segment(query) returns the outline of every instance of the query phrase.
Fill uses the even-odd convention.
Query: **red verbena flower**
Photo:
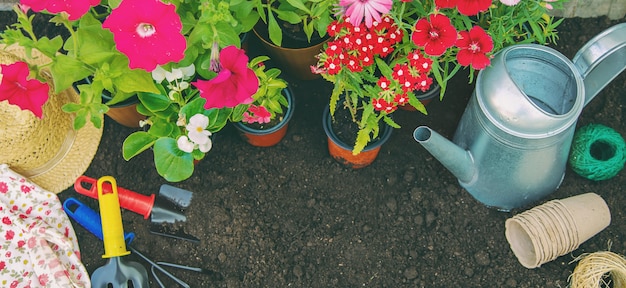
[[[257,92],[259,84],[258,79],[254,71],[247,66],[248,58],[245,51],[234,46],[229,46],[222,49],[219,57],[222,71],[221,69],[216,77],[210,80],[199,80],[191,84],[199,89],[200,96],[206,99],[205,109],[229,107],[230,108],[234,107],[240,104],[248,104],[253,102],[252,95]]]
[[[391,103],[387,101],[383,98],[377,98],[379,99],[374,98],[372,102],[373,108],[377,111],[384,111],[388,113],[394,112],[397,108],[397,106],[392,101]]]
[[[490,58],[485,55],[493,50],[493,42],[491,36],[478,26],[474,26],[470,31],[461,31],[459,34],[460,36],[456,44],[460,49],[457,54],[457,60],[459,64],[465,66],[472,65],[473,68],[478,70],[483,69],[490,64]]]
[[[381,22],[381,14],[385,14],[389,12],[392,6],[393,2],[392,0],[341,0],[339,5],[346,8],[345,15],[349,18],[351,23],[355,26],[359,26],[364,18],[367,28],[371,27],[374,21]]]
[[[182,22],[176,11],[176,6],[172,4],[166,4],[158,0],[134,0],[132,1],[124,1],[115,9],[111,13],[103,23],[103,27],[109,29],[113,34],[117,49],[128,57],[130,68],[139,68],[149,71],[155,70],[156,66],[183,60],[187,42],[182,34]]]
[[[455,28],[451,23],[449,18],[442,14],[431,14],[428,19],[419,19],[415,25],[415,30],[411,38],[415,45],[422,47],[424,47],[424,52],[431,56],[440,56],[445,53],[446,50],[454,45],[457,39],[457,32]]]
[[[42,107],[48,99],[49,95],[49,87],[47,83],[43,83],[35,79],[27,79],[29,72],[28,65],[24,62],[18,62],[8,65],[0,65],[0,71],[2,76],[0,80],[0,101],[7,100],[9,104],[15,105],[19,107],[23,110],[30,110],[36,117],[41,118],[43,117]]]
[[[479,12],[487,10],[490,6],[492,2],[491,0],[457,0],[457,5],[456,5],[459,12],[460,13],[464,15],[470,16],[477,15]]]
[[[425,57],[419,50],[415,50],[409,54],[408,53],[407,58],[409,61],[410,66],[415,68],[416,69],[418,73],[429,73],[431,70],[433,61],[431,58]]]
[[[377,84],[381,89],[385,90],[387,90],[390,88],[391,82],[391,81],[384,76],[381,76],[377,82]]]
[[[68,15],[68,19],[72,21],[78,20],[80,18],[88,12],[90,8],[96,6],[100,4],[100,0],[21,0],[20,3],[29,7],[36,12],[40,12],[46,9],[49,13],[56,14],[62,12],[66,12]]]
[[[394,101],[398,106],[402,106],[408,103],[409,100],[408,97],[406,93],[402,93],[404,94],[398,94],[394,97]]]
[[[422,74],[416,78],[415,81],[415,90],[420,90],[423,92],[425,92],[429,90],[433,82],[433,79],[425,74]]]

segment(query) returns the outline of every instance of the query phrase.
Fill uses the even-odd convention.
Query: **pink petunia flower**
[[[124,1],[115,9],[111,13],[103,23],[103,27],[109,29],[113,34],[117,49],[129,58],[129,68],[140,68],[149,72],[155,69],[157,65],[162,65],[171,62],[178,62],[184,58],[184,53],[187,44],[182,32],[182,22],[176,11],[176,6],[172,4],[166,4],[158,0],[135,0],[131,1]]]
[[[30,110],[36,117],[41,118],[43,117],[42,107],[48,99],[49,87],[47,83],[43,83],[35,79],[27,79],[30,72],[28,66],[25,62],[18,62],[8,65],[0,65],[2,76],[0,84],[0,101],[7,100],[9,104],[15,105],[19,107],[23,110]]]
[[[50,13],[56,14],[62,12],[66,12],[68,15],[68,19],[72,21],[78,20],[80,18],[88,12],[90,8],[96,6],[100,4],[100,0],[20,0],[21,6],[26,6],[30,7],[33,11],[38,12],[46,10]]]
[[[448,17],[442,14],[434,14],[429,16],[428,20],[426,19],[421,19],[416,22],[415,26],[415,30],[411,38],[415,45],[423,47],[425,53],[431,56],[440,56],[445,53],[446,50],[454,45],[457,39],[457,32],[455,28],[451,23]]]
[[[381,14],[385,14],[389,12],[394,1],[388,0],[341,0],[339,5],[345,8],[345,15],[350,18],[350,23],[355,26],[359,26],[361,22],[365,19],[365,23],[368,28],[371,27],[374,21],[381,22]]]
[[[216,77],[210,80],[199,80],[191,84],[199,89],[200,96],[206,99],[205,109],[229,107],[230,108],[234,107],[240,104],[248,104],[253,102],[252,95],[257,92],[259,84],[258,79],[254,71],[247,66],[248,60],[245,51],[234,46],[228,46],[221,51],[219,56],[221,69]]]
[[[460,49],[457,55],[457,60],[460,65],[467,66],[472,65],[473,68],[478,70],[483,69],[490,64],[490,59],[485,55],[493,50],[493,41],[490,35],[487,34],[480,26],[475,26],[469,31],[461,31],[459,34],[460,36],[456,44]]]

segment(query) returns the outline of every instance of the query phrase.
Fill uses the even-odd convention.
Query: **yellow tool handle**
[[[105,253],[101,258],[108,258],[122,256],[130,254],[130,251],[126,250],[122,220],[119,202],[116,180],[111,176],[104,176],[98,179],[97,184],[98,197],[101,217],[104,247]],[[112,189],[111,193],[104,194],[102,188],[104,182],[110,182]]]

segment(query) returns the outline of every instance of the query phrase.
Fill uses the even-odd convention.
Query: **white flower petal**
[[[190,140],[199,145],[203,145],[210,141],[211,141],[209,137],[210,136],[210,132],[205,130],[199,131],[193,130],[188,131],[188,136]]]
[[[189,77],[193,76],[195,73],[195,66],[196,65],[192,64],[186,67],[182,67],[180,68],[185,77]]]
[[[162,82],[165,78],[166,72],[161,66],[157,66],[151,73],[152,74],[152,78],[158,83]]]
[[[166,78],[168,82],[172,82],[176,80],[177,79],[174,73],[166,71],[165,74],[165,78]]]
[[[194,150],[194,143],[188,140],[187,136],[180,136],[177,141],[177,145],[179,149],[185,152],[190,153]]]
[[[173,70],[172,68],[172,74],[174,78],[175,76],[175,79],[181,79],[183,78],[183,74],[182,70],[178,68],[174,68]]]
[[[209,152],[211,150],[212,146],[212,142],[209,138],[209,141],[207,143],[200,145],[199,146],[199,150],[204,153]]]
[[[209,118],[206,116],[202,114],[195,114],[190,118],[188,127],[189,126],[192,125],[202,127],[200,128],[204,129],[208,126],[209,122]],[[187,130],[191,130],[193,129],[189,129]]]

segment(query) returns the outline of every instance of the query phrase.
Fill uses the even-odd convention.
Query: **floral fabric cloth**
[[[56,194],[45,190],[8,168],[7,164],[0,164],[0,287],[14,288],[55,287],[91,287],[88,273],[81,261],[79,248],[74,230]]]

